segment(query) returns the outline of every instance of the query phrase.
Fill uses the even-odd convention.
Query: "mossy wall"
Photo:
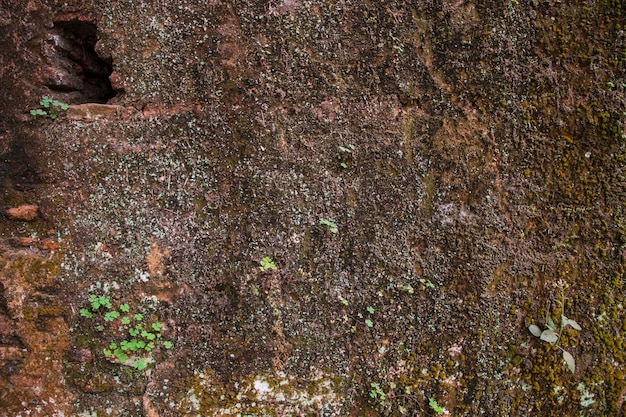
[[[161,416],[256,415],[437,415],[438,407],[443,415],[564,416],[626,415],[624,272],[626,257],[626,95],[626,6],[620,1],[283,1],[30,1],[23,18],[20,2],[3,0],[2,81],[13,87],[4,96],[2,191],[9,206],[36,202],[41,215],[34,222],[0,219],[5,259],[16,256],[15,238],[32,237],[28,250],[52,263],[61,304],[28,317],[0,311],[19,325],[43,316],[61,317],[69,330],[69,343],[58,341],[65,360],[49,397],[73,415]],[[50,91],[39,76],[50,64],[46,46],[57,21],[84,21],[97,26],[96,53],[112,65],[111,84],[118,94],[103,107],[88,103],[75,91]],[[99,332],[97,319],[80,316],[90,293],[107,294],[116,306],[126,302],[164,325],[163,337],[174,342],[173,349],[156,349],[146,371],[118,364],[102,351],[123,332],[119,321]],[[583,329],[565,328],[556,347],[531,335],[530,323],[546,329],[546,316],[560,324],[563,313]],[[28,404],[48,394],[12,389],[14,399],[0,398],[10,414],[48,415]],[[74,105],[57,120],[28,114],[45,94]],[[29,172],[31,187],[19,189],[16,177]],[[563,362],[561,348],[575,358],[574,373]],[[25,281],[38,274],[35,263],[21,272]],[[271,257],[277,269],[260,270],[264,257]],[[26,346],[25,355],[35,355],[36,347]]]

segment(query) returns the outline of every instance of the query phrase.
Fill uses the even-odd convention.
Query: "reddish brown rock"
[[[39,240],[35,238],[25,237],[21,237],[19,238],[15,238],[10,240],[10,243],[15,246],[24,247],[30,247],[35,246],[38,242]]]
[[[10,318],[4,315],[0,315],[0,336],[11,336],[15,334],[15,330],[14,323]]]
[[[51,252],[55,252],[59,247],[59,243],[55,240],[49,239],[44,239],[39,242],[38,247],[43,250]]]
[[[120,114],[123,109],[121,106],[100,104],[96,103],[88,103],[80,105],[73,105],[68,108],[66,115],[68,119],[77,120],[95,120],[103,118],[112,117]]]
[[[44,84],[52,88],[63,91],[81,90],[83,87],[83,80],[77,76],[59,68],[47,67],[43,72],[43,80]]]
[[[117,91],[124,91],[126,90],[126,86],[124,85],[119,73],[113,71],[109,77],[113,90],[114,89]]]
[[[59,243],[55,240],[47,238],[45,239],[40,239],[28,237],[21,237],[17,238],[13,238],[8,241],[15,247],[28,247],[32,248],[35,247],[45,251],[54,252],[59,248]]]
[[[21,360],[25,355],[26,350],[13,346],[7,347],[0,347],[0,362],[3,362],[13,360]]]
[[[27,204],[16,207],[10,208],[6,210],[6,215],[13,220],[32,221],[36,219],[38,215],[38,206],[31,204]]]

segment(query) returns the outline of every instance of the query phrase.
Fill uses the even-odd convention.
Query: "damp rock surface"
[[[626,162],[626,7],[621,1],[435,1],[421,2],[301,1],[97,0],[31,1],[3,0],[0,10],[0,118],[0,302],[0,415],[75,416],[366,416],[435,415],[568,416],[625,415],[625,370]],[[39,103],[44,96],[70,106],[54,110],[56,119]],[[35,217],[8,211],[33,206]]]

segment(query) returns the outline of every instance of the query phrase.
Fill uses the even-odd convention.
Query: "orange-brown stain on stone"
[[[156,242],[152,242],[150,251],[146,258],[147,268],[148,266],[148,271],[151,277],[162,276],[165,270],[165,261],[170,255],[169,250],[162,250]]]
[[[31,221],[37,218],[38,214],[38,206],[33,204],[26,204],[16,207],[10,208],[6,210],[6,215],[10,218],[16,220]]]
[[[167,261],[170,256],[170,251],[166,249],[161,248],[154,240],[151,245],[151,249],[146,258],[146,262],[150,279],[141,286],[141,296],[154,296],[160,301],[170,303],[174,298],[189,290],[185,285],[180,286],[166,278],[166,269]]]

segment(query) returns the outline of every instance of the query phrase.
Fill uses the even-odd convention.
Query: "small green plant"
[[[339,150],[344,154],[350,155],[356,148],[354,145],[351,144],[346,147],[343,146],[339,146]],[[340,162],[340,166],[344,169],[348,167],[348,163],[344,160],[345,161]],[[340,160],[343,159],[340,155]]]
[[[357,148],[353,145],[351,144],[347,147],[339,146],[339,150],[344,153],[350,153],[356,149]]]
[[[564,313],[565,305],[565,300],[564,291],[567,285],[564,281],[560,281],[557,285],[560,290],[560,299],[559,303],[561,308],[561,314],[560,325],[557,326],[550,315],[550,308],[547,309],[545,323],[547,328],[543,330],[536,324],[531,324],[528,328],[531,333],[542,340],[549,343],[562,351],[562,356],[571,372],[575,373],[575,360],[573,356],[562,347],[559,345],[564,329],[569,326],[578,331],[582,330],[581,326],[574,320],[566,317]]]
[[[415,290],[414,289],[410,284],[403,285],[401,284],[397,284],[397,287],[403,291],[404,291],[410,294],[413,294]]]
[[[30,110],[31,115],[48,117],[51,119],[56,119],[61,113],[66,111],[69,107],[69,104],[62,102],[53,99],[48,96],[44,96],[40,101],[40,105],[42,108]]]
[[[404,51],[404,45],[402,41],[398,38],[394,36],[390,33],[389,35],[390,37],[393,41],[393,49],[397,51],[399,53],[403,53]]]
[[[415,290],[415,289],[412,285],[408,284],[402,284],[398,283],[396,286],[401,290],[408,293],[409,294],[414,294]],[[431,283],[433,282],[428,279],[420,278],[418,280],[422,287],[422,289],[429,288],[433,289],[436,288],[435,284]]]
[[[266,256],[261,260],[260,264],[261,264],[260,269],[263,273],[264,272],[268,270],[277,270],[277,267],[271,257]]]
[[[116,311],[117,310],[113,310],[106,313],[105,313],[104,317],[104,321],[110,322],[114,320],[120,316],[120,312]]]
[[[322,218],[320,218],[320,224],[326,226],[328,226],[330,232],[334,234],[338,233],[338,228],[336,223],[330,220]]]
[[[120,363],[131,365],[138,370],[144,370],[153,360],[149,354],[153,349],[160,345],[167,349],[173,348],[173,342],[162,340],[163,323],[155,321],[148,326],[143,323],[144,315],[140,313],[131,314],[131,308],[129,304],[125,303],[119,305],[118,309],[115,309],[109,297],[102,295],[91,294],[88,299],[91,308],[82,308],[79,312],[81,316],[87,319],[94,319],[96,314],[100,314],[103,321],[94,328],[103,333],[108,327],[114,335],[125,331],[128,337],[123,340],[110,342],[103,352],[107,357],[117,359]]]
[[[430,280],[422,278],[420,278],[419,281],[421,284],[428,288],[434,289],[435,287],[435,286]]]
[[[430,399],[429,397],[429,405],[437,415],[442,415],[445,413],[445,409],[439,405],[436,399],[431,397]]]
[[[379,384],[375,382],[374,382],[370,384],[371,389],[369,392],[369,396],[373,399],[379,401],[380,405],[384,407],[385,405],[386,394]]]
[[[105,296],[96,296],[95,294],[91,294],[88,300],[89,300],[90,303],[93,311],[95,311],[99,310],[99,308],[103,306],[111,310],[112,306],[109,298]]]

